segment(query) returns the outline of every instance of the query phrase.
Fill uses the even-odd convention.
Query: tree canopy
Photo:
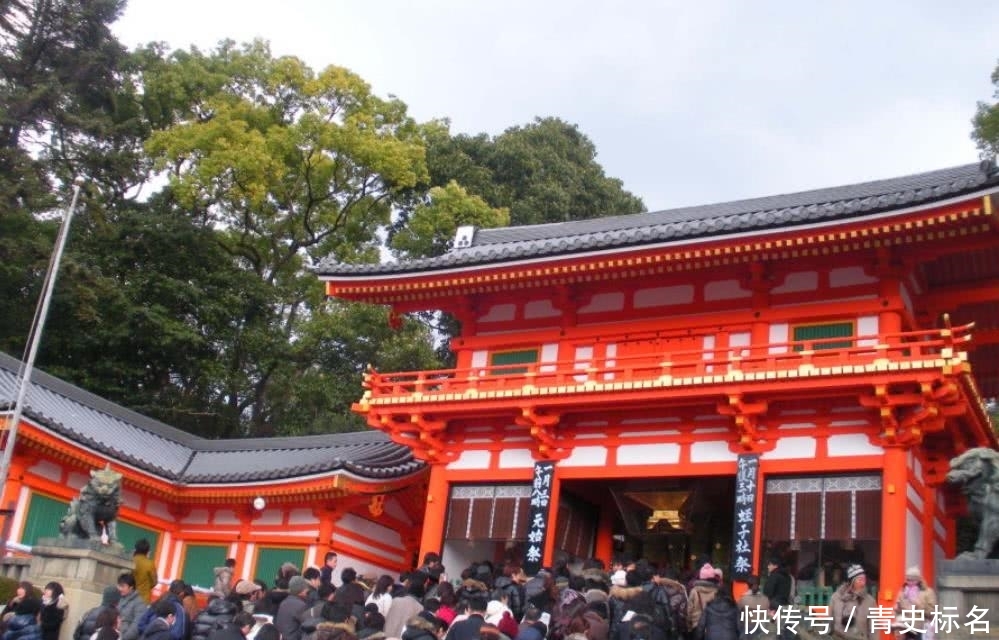
[[[994,103],[979,102],[972,121],[973,127],[971,136],[985,157],[994,158],[999,154],[999,62],[991,76],[992,83],[995,88],[993,95]]]
[[[68,185],[74,176],[85,177],[84,202],[74,222],[39,357],[38,366],[111,400],[205,437],[319,433],[364,428],[349,406],[362,395],[361,377],[368,364],[387,371],[441,367],[440,334],[421,317],[407,317],[393,330],[386,309],[325,299],[320,281],[308,269],[327,255],[343,262],[375,262],[385,257],[384,230],[392,229],[391,249],[399,258],[438,255],[448,250],[459,225],[483,227],[553,221],[641,210],[641,202],[604,174],[592,143],[573,125],[549,117],[495,136],[451,135],[446,122],[416,123],[401,100],[378,97],[361,77],[335,64],[316,71],[294,56],[273,56],[266,42],[222,42],[212,50],[171,50],[161,43],[125,50],[108,28],[123,10],[124,0],[13,1],[0,6],[0,294],[0,349],[21,354]]]

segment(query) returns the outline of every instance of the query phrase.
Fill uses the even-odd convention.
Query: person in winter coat
[[[136,640],[140,635],[138,624],[145,613],[148,606],[142,599],[136,588],[135,577],[130,573],[124,573],[119,576],[117,583],[117,588],[121,597],[118,604],[118,608],[120,619],[119,633],[122,640]]]
[[[334,601],[347,607],[356,620],[363,619],[363,612],[366,596],[365,590],[356,582],[357,578],[357,573],[355,569],[351,567],[345,567],[341,573],[342,585],[335,590]]]
[[[212,599],[205,608],[196,615],[192,629],[191,640],[207,640],[214,630],[220,629],[233,620],[236,614],[242,610],[239,604],[230,598],[222,598],[218,597]]]
[[[179,612],[175,607],[174,601],[168,598],[161,598],[154,603],[151,608],[154,615],[153,619],[148,624],[140,637],[144,640],[173,640],[171,633],[171,629],[174,625]]]
[[[900,589],[895,608],[896,616],[896,625],[902,625],[899,630],[904,630],[907,622],[910,629],[901,634],[903,639],[918,640],[924,636],[925,630],[932,627],[932,623],[934,611],[937,606],[937,598],[934,590],[926,585],[918,566],[912,566],[906,570],[905,582]]]
[[[116,585],[112,585],[105,588],[102,593],[102,599],[100,605],[89,610],[82,616],[74,632],[73,640],[88,640],[98,629],[98,619],[101,613],[110,609],[113,609],[117,618],[117,606],[121,598],[121,596]]]
[[[678,579],[678,575],[672,567],[664,566],[652,579],[652,585],[650,591],[655,608],[654,620],[661,622],[668,637],[680,637],[688,631],[687,622],[688,598],[686,588]]]
[[[706,605],[699,621],[696,637],[702,640],[738,640],[740,635],[739,615],[740,611],[733,599],[729,587],[720,587],[717,591],[715,597]]]
[[[0,633],[6,631],[6,622],[15,615],[15,610],[18,604],[26,598],[35,598],[35,591],[31,582],[27,581],[20,581],[17,586],[15,593],[3,608],[2,624],[0,624]]]
[[[403,633],[401,635],[401,640],[438,640],[436,624],[422,615],[416,615],[408,619],[405,624]]]
[[[849,567],[847,571],[847,581],[832,594],[830,602],[833,630],[838,637],[848,639],[871,640],[872,636],[869,622],[872,609],[877,608],[877,603],[867,591],[867,584],[865,570],[861,565],[855,564]]]
[[[120,636],[119,632],[120,618],[116,607],[110,607],[102,610],[96,621],[96,630],[87,640],[119,640]]]
[[[526,597],[524,586],[527,580],[526,575],[520,565],[513,563],[509,563],[504,566],[502,574],[495,579],[494,589],[502,592],[506,599],[506,604],[515,619],[519,622],[523,616]]]
[[[255,621],[253,615],[239,610],[232,618],[214,630],[207,636],[208,640],[244,640],[254,625]]]
[[[383,616],[387,616],[392,603],[392,598],[391,591],[394,584],[393,578],[386,574],[379,577],[374,588],[369,596],[365,599],[365,604],[375,604],[379,613]]]
[[[768,572],[763,589],[763,594],[768,598],[770,609],[773,610],[790,605],[792,580],[790,576],[779,557],[773,557],[768,560],[767,568]]]
[[[300,615],[309,607],[305,599],[310,588],[309,583],[301,576],[295,575],[289,581],[289,595],[282,601],[274,618],[274,623],[282,635],[283,640],[300,640],[302,633]]]
[[[214,578],[213,591],[223,597],[228,596],[231,592],[233,584],[234,570],[236,563],[235,558],[227,558],[223,566],[213,568]]]
[[[3,633],[2,640],[41,640],[41,630],[37,620],[41,605],[40,601],[29,594],[18,602],[15,606],[12,617],[8,619],[5,632]]]
[[[698,579],[694,581],[688,594],[687,626],[689,631],[694,632],[698,627],[704,609],[717,594],[719,585],[717,572],[710,563],[704,563],[698,573]]]
[[[133,573],[137,589],[143,601],[148,605],[152,600],[152,591],[158,582],[156,567],[149,555],[151,547],[147,539],[143,538],[135,542],[133,554]]]
[[[39,623],[42,640],[58,640],[61,627],[67,616],[69,606],[62,585],[57,582],[50,582],[44,587],[42,598],[42,604],[39,614]]]
[[[763,631],[769,628],[769,613],[770,607],[769,600],[760,590],[759,577],[751,574],[746,581],[749,588],[737,603],[740,613],[740,636],[745,639],[756,637]]]
[[[642,587],[640,574],[634,570],[629,571],[617,570],[611,577],[612,585],[609,592],[608,602],[610,613],[610,634],[612,638],[621,637],[630,633],[627,629],[631,616],[628,620],[624,619],[630,610],[632,615],[639,614],[647,615],[651,619],[653,612],[653,606],[651,594]]]

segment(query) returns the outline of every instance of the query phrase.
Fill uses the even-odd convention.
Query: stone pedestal
[[[104,587],[117,584],[118,575],[132,570],[133,562],[131,558],[126,557],[117,549],[106,551],[85,541],[68,541],[60,539],[42,538],[32,548],[30,579],[40,591],[49,581],[59,582],[64,588],[69,607],[68,614],[60,633],[60,640],[71,640],[75,628],[83,613],[100,604]]]
[[[955,629],[946,629],[944,624],[937,636],[937,640],[976,640],[999,637],[999,560],[955,560],[941,561],[937,567],[937,592],[940,609],[946,613],[957,613],[953,619]],[[968,614],[975,607],[986,612],[980,619],[989,623],[989,633],[980,628],[973,631],[968,625],[974,621]]]

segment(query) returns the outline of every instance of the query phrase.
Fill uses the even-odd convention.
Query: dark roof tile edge
[[[269,451],[296,451],[318,449],[338,449],[375,444],[382,444],[400,449],[386,467],[350,462],[345,463],[338,457],[331,457],[331,465],[314,464],[302,469],[262,470],[252,475],[254,480],[290,479],[320,473],[335,472],[342,469],[370,479],[380,479],[396,476],[395,469],[404,475],[421,469],[424,465],[413,458],[410,449],[394,443],[383,433],[376,431],[354,432],[291,437],[209,440],[180,430],[121,406],[35,368],[32,372],[32,383],[73,402],[131,425],[143,431],[170,441],[188,450],[188,458],[181,473],[175,473],[86,436],[39,412],[26,407],[25,416],[38,424],[90,449],[168,480],[189,483],[204,482],[198,477],[213,477],[219,483],[234,483],[242,481],[228,476],[224,481],[214,476],[185,474],[199,453],[229,453]],[[19,371],[20,361],[0,351],[0,369],[5,369],[16,376]]]
[[[320,276],[356,277],[408,274],[467,266],[487,266],[511,260],[568,255],[600,249],[625,248],[684,238],[709,238],[724,232],[760,230],[786,227],[788,222],[822,222],[884,212],[903,206],[927,205],[999,184],[999,175],[994,166],[983,162],[892,178],[836,187],[668,210],[531,226],[484,229],[476,234],[473,246],[452,251],[441,256],[398,262],[375,264],[342,264],[328,258],[319,262],[313,269]],[[800,198],[808,194],[868,187],[884,184],[887,192],[790,206],[728,212],[722,211],[735,205],[783,198]],[[490,235],[568,228],[569,232],[563,235],[493,242],[488,241]],[[692,220],[653,222],[654,218],[700,209],[719,209],[718,216]],[[648,226],[634,225],[604,230],[584,230],[604,220],[619,221],[626,218],[649,220]],[[937,175],[941,176],[941,184],[913,185],[908,183]],[[745,223],[736,228],[723,222],[741,220]],[[899,188],[891,191],[890,186],[896,182]]]

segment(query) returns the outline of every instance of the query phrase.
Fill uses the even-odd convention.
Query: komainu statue
[[[972,516],[979,524],[979,534],[973,550],[959,554],[958,559],[987,559],[999,538],[999,452],[983,447],[969,450],[950,461],[950,469],[946,477],[947,482],[961,485],[968,502],[969,510]]]
[[[60,522],[60,531],[64,538],[103,540],[102,534],[106,533],[106,544],[117,544],[116,522],[121,501],[121,488],[122,474],[112,470],[109,464],[104,470],[91,470],[91,479],[82,489],[79,496],[71,501],[67,512]]]

